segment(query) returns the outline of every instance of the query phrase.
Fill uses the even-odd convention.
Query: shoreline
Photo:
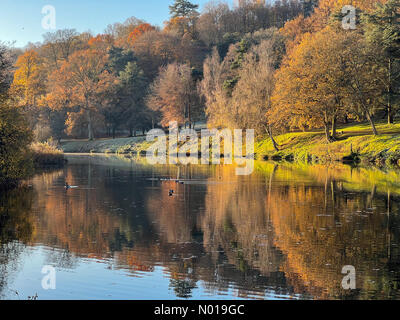
[[[295,132],[278,135],[275,138],[279,146],[279,151],[275,151],[269,138],[265,137],[255,142],[255,160],[282,161],[305,163],[331,163],[340,162],[350,164],[364,163],[380,166],[400,166],[400,124],[389,125],[385,124],[377,124],[379,135],[375,136],[371,134],[368,124],[362,123],[349,125],[338,129],[340,133],[335,141],[331,143],[326,143],[323,132]],[[67,140],[61,142],[61,148],[65,154],[115,154],[139,156],[145,156],[148,148],[152,143],[146,141],[145,137],[132,137],[130,138],[102,139],[93,141],[81,140]]]

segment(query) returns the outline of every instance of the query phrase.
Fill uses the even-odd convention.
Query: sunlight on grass
[[[346,126],[338,129],[338,141],[328,144],[325,139],[323,132],[304,132],[288,133],[275,137],[281,151],[276,152],[269,138],[268,137],[256,144],[255,151],[258,159],[277,157],[292,157],[297,161],[313,161],[318,160],[323,162],[332,161],[339,161],[353,152],[357,154],[362,160],[373,162],[378,161],[388,164],[397,163],[400,158],[400,124],[389,125],[381,123],[377,125],[377,129],[380,134],[377,136],[372,135],[370,126],[367,124],[358,124],[350,126]]]

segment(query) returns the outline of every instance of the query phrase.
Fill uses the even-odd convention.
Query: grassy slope
[[[273,148],[272,144],[268,138],[267,138],[256,144],[255,151],[258,159],[277,157],[293,157],[297,161],[315,160],[326,161],[334,161],[341,160],[345,157],[350,155],[352,150],[359,155],[360,159],[365,161],[395,163],[400,159],[400,124],[391,125],[383,124],[377,124],[379,135],[373,136],[369,124],[359,124],[345,127],[338,129],[338,132],[343,131],[343,133],[338,135],[338,141],[330,144],[326,143],[323,132],[293,133],[284,134],[276,137],[277,142],[280,146],[280,151],[276,152]]]
[[[255,149],[256,157],[260,159],[278,157],[284,158],[291,157],[300,162],[318,160],[323,162],[334,161],[340,161],[345,157],[350,155],[352,150],[364,161],[393,163],[397,163],[400,158],[400,124],[395,124],[390,126],[382,123],[377,125],[379,136],[373,136],[369,124],[364,124],[350,125],[338,129],[338,141],[333,143],[327,144],[323,132],[300,132],[283,134],[275,138],[280,146],[280,152],[275,151],[269,138],[266,138],[256,144]],[[133,138],[102,139],[90,142],[85,140],[66,141],[62,143],[62,148],[65,153],[118,153],[122,154],[139,153],[146,150],[152,144],[145,141],[145,137],[131,137]]]

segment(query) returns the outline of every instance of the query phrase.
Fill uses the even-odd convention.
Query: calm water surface
[[[25,299],[37,293],[39,299],[390,299],[400,299],[400,218],[400,171],[335,166],[258,163],[252,176],[238,177],[231,166],[151,167],[140,161],[117,157],[73,155],[68,157],[69,163],[64,169],[39,174],[30,181],[31,187],[0,194],[0,299]],[[356,268],[357,290],[347,291],[341,288],[342,268],[347,264]],[[56,272],[56,290],[44,290],[41,285],[43,265],[55,266]],[[63,188],[65,182],[78,187],[67,191]],[[183,184],[168,180],[182,179]],[[176,191],[169,197],[169,189]]]

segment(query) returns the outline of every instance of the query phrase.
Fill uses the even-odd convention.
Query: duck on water
[[[72,186],[67,183],[69,182],[65,182],[65,184],[64,188],[67,190],[71,189],[78,188],[78,186]]]

